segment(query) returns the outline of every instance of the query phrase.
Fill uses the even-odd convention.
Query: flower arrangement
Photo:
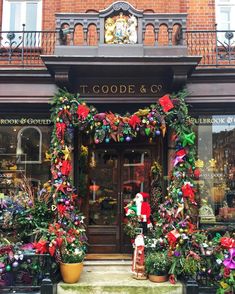
[[[157,276],[167,275],[169,271],[171,264],[170,258],[169,257],[167,253],[167,251],[163,251],[159,252],[153,252],[148,254],[145,260],[145,268],[146,274],[151,275],[159,275]]]
[[[51,256],[54,256],[58,262],[69,263],[79,263],[83,261],[85,256],[86,250],[86,241],[87,241],[85,233],[85,229],[83,226],[83,221],[81,221],[80,228],[73,228],[75,227],[66,228],[57,222],[58,223],[51,224],[46,232],[45,238],[43,236],[39,242],[34,243],[35,250],[39,253],[45,253],[49,252]]]

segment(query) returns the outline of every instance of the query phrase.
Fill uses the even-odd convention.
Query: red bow
[[[43,254],[47,252],[47,241],[45,240],[40,240],[39,242],[35,243],[33,243],[35,250],[36,248],[36,253],[41,254]]]
[[[170,99],[169,95],[166,95],[164,96],[159,99],[159,103],[162,107],[164,112],[167,112],[173,108],[174,108],[174,106],[171,100]]]
[[[176,152],[176,156],[184,157],[186,154],[186,153],[185,149],[182,149]]]
[[[88,115],[90,111],[90,109],[85,105],[80,104],[77,109],[77,112],[78,118],[84,120]]]
[[[222,237],[220,240],[221,246],[225,248],[226,249],[234,248],[235,246],[235,239],[227,237]]]
[[[139,117],[135,114],[133,115],[132,116],[129,121],[129,125],[132,126],[133,129],[137,128],[136,127],[136,125],[140,124],[141,121]]]
[[[69,160],[64,160],[62,163],[61,172],[63,175],[68,176],[72,168],[72,165],[71,165]]]
[[[177,230],[173,230],[171,231],[167,234],[167,238],[169,243],[171,247],[175,247],[174,246],[177,240],[180,236],[179,232]]]
[[[186,185],[185,183],[183,187],[182,185],[181,191],[182,189],[183,195],[184,197],[188,197],[189,198],[191,202],[195,204],[196,203],[194,198],[195,196],[195,190],[190,186],[191,185],[187,183]]]
[[[60,123],[61,122],[57,122],[56,125],[56,135],[59,140],[63,140],[64,139],[64,135],[66,127],[66,124],[62,122]]]

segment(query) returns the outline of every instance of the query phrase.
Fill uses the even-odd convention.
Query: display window
[[[200,116],[195,119],[196,129],[198,141],[197,144],[197,159],[195,163],[195,168],[201,171],[195,174],[195,180],[201,201],[201,205],[199,211],[199,215],[200,223],[227,222],[235,222],[235,115],[210,115],[208,116]]]
[[[50,180],[50,157],[49,153],[51,132],[52,128],[49,124],[47,125],[23,125],[25,126],[17,125],[0,125],[0,193],[1,197],[16,196],[21,191],[22,179],[26,179],[34,191],[38,191],[42,188],[43,184]],[[38,120],[41,122],[49,122],[45,120]]]

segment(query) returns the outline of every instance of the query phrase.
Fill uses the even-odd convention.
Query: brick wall
[[[214,10],[215,0],[167,0],[129,0],[128,2],[136,8],[140,10],[148,11],[152,11],[156,12],[163,13],[183,12],[188,14],[188,21],[187,25],[188,29],[213,29],[215,22],[215,14]],[[80,1],[76,0],[43,0],[43,29],[49,30],[53,30],[55,27],[55,12],[77,12],[98,11],[104,9],[114,2],[110,0],[84,0]],[[0,0],[0,19],[2,19],[2,6],[3,0]]]

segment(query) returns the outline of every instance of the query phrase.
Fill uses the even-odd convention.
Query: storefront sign
[[[219,116],[215,115],[215,116],[202,117],[196,118],[191,118],[191,120],[194,124],[199,125],[235,125],[235,116],[231,115]]]
[[[45,125],[43,126],[51,125],[52,123],[50,119],[32,118],[2,118],[4,119],[0,119],[0,125],[26,125],[24,126],[33,125]]]
[[[121,80],[117,80],[112,79],[96,81],[87,79],[83,81],[80,80],[78,84],[77,90],[81,95],[85,97],[90,96],[88,97],[95,96],[123,96],[121,97],[128,96],[160,96],[164,93],[164,89],[166,89],[166,84],[159,80],[150,79],[145,82],[137,80],[129,79]]]

